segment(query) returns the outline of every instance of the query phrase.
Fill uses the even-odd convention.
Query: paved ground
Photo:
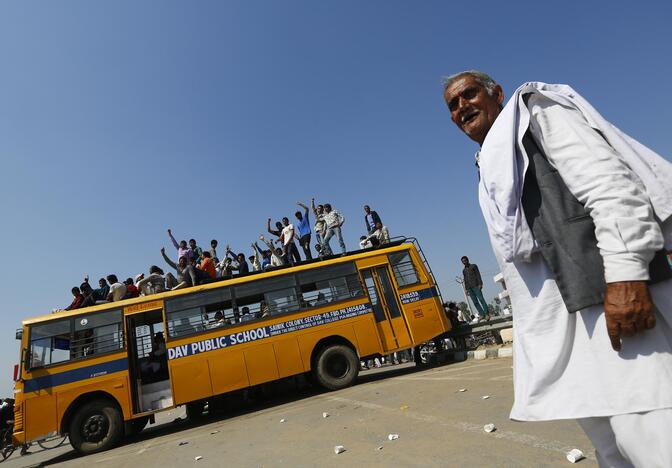
[[[293,466],[363,466],[518,467],[569,466],[564,453],[572,448],[580,448],[589,458],[579,463],[584,468],[596,466],[590,443],[575,422],[521,423],[509,421],[508,414],[512,402],[511,359],[506,358],[480,361],[468,361],[420,371],[410,365],[395,366],[362,373],[359,385],[337,392],[327,393],[305,390],[276,398],[226,418],[208,420],[199,425],[171,421],[184,414],[179,408],[161,416],[165,423],[151,426],[139,436],[114,450],[86,457],[76,457],[69,446],[20,457],[16,454],[4,463],[3,468],[20,466],[117,467],[191,466],[210,467],[229,465],[246,467]],[[490,434],[483,432],[483,424],[494,423],[498,429]],[[334,454],[334,445],[344,445],[347,451],[338,455]],[[389,433],[399,433],[399,440],[388,441]],[[322,412],[328,412],[330,416],[324,419]]]

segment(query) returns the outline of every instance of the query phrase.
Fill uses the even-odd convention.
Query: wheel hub
[[[347,360],[342,356],[333,356],[326,362],[326,369],[329,374],[334,378],[342,378],[346,376],[349,370],[349,364]]]
[[[108,429],[107,419],[102,414],[96,414],[87,418],[83,425],[82,434],[88,442],[97,442],[103,439],[107,433]]]

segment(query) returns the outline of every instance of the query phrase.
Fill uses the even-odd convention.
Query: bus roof
[[[303,261],[294,265],[287,265],[274,268],[268,271],[251,272],[247,274],[228,278],[219,278],[211,282],[193,287],[170,291],[113,302],[109,302],[84,308],[47,314],[28,319],[22,320],[22,326],[28,326],[34,324],[95,312],[122,308],[130,305],[169,298],[186,294],[214,289],[224,286],[231,286],[250,281],[277,276],[288,273],[292,273],[307,270],[312,268],[356,260],[386,253],[410,249],[414,247],[415,238],[398,238],[383,247],[378,247],[348,252],[342,255],[335,255],[322,259],[316,259]]]

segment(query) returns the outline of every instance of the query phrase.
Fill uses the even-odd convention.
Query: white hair
[[[496,81],[487,74],[483,72],[476,70],[467,70],[443,78],[442,80],[444,92],[452,83],[458,79],[466,76],[470,76],[474,78],[476,82],[485,88],[489,95],[492,95],[497,85]]]

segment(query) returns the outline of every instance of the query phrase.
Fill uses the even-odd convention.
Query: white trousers
[[[671,468],[672,464],[672,408],[666,408],[643,413],[634,413],[605,417],[584,418],[577,420],[593,444],[596,450],[596,455],[600,468]]]

